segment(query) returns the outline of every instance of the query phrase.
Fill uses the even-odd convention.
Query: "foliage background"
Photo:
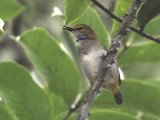
[[[0,116],[0,120],[62,120],[77,103],[78,101],[82,99],[89,87],[88,81],[81,73],[74,43],[74,40],[70,34],[62,30],[62,26],[65,24],[72,26],[79,24],[87,24],[94,29],[99,39],[104,46],[109,47],[111,41],[114,37],[120,24],[111,18],[98,8],[91,4],[90,0],[56,0],[0,0],[0,17],[5,23],[4,27],[0,31]],[[160,48],[159,44],[150,41],[131,31],[124,39],[118,55],[118,63],[122,72],[121,76],[123,80],[122,82],[121,89],[124,99],[124,104],[120,106],[115,104],[112,94],[107,91],[102,91],[102,94],[98,96],[91,110],[89,118],[92,120],[102,119],[109,120],[158,120],[160,117],[160,65],[160,56],[159,52]],[[144,32],[157,37],[160,37],[160,16],[154,17],[159,13],[160,3],[158,0],[147,0],[138,12],[137,17],[133,24],[136,28],[139,22],[140,28],[144,29]],[[117,15],[123,18],[128,9],[131,4],[132,0],[106,0],[99,1],[105,6],[110,8]],[[68,120],[75,120],[77,111],[69,116]],[[62,11],[62,13],[58,12],[56,6]],[[149,12],[146,6],[149,6]]]

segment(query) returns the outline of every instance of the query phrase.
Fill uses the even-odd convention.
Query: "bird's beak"
[[[70,31],[74,31],[74,28],[69,27],[65,26],[64,25],[62,29],[64,29]]]

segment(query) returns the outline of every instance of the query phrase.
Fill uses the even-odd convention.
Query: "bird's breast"
[[[95,78],[96,77],[98,73],[98,69],[101,62],[101,59],[97,52],[93,51],[89,52],[88,54],[84,55],[81,56],[81,64],[82,70],[84,73],[88,78],[89,80],[90,78],[90,80]]]

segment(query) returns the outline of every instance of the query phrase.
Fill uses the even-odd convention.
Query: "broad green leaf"
[[[63,51],[61,49],[58,42],[51,35],[50,36],[46,30],[39,28],[35,28],[35,29],[25,32],[21,37],[20,43],[21,42],[22,42],[25,48],[25,50],[29,58],[34,65],[39,71],[43,73],[45,77],[49,84],[48,85],[51,90],[56,94],[63,97],[64,101],[69,105],[73,102],[76,96],[79,91],[80,85],[80,76],[78,71],[70,57]]]
[[[48,95],[34,82],[29,74],[29,72],[23,67],[14,63],[6,62],[4,63],[0,63],[0,95],[2,98],[4,102],[8,107],[8,110],[9,112],[15,119],[18,118],[17,120],[45,120],[43,119],[51,120],[51,110],[52,108],[50,99]]]
[[[120,112],[130,114],[128,115],[133,116],[137,118],[138,119],[143,120],[141,119],[150,120],[156,120],[160,117],[155,115],[154,115],[150,113],[141,111],[139,110],[134,109],[130,109],[126,107],[125,108],[123,107],[117,107],[119,108],[114,108],[110,110],[119,111]]]
[[[89,119],[92,120],[141,120],[139,119],[138,119],[135,117],[127,113],[122,112],[110,109],[95,109],[95,108],[90,111]],[[73,114],[68,120],[75,120],[77,118],[77,114]]]
[[[146,113],[145,115],[145,112],[142,116],[142,120],[144,118],[146,120],[158,120],[159,118],[159,116],[156,116],[152,114],[148,114]]]
[[[90,112],[89,119],[94,120],[100,120],[98,119],[103,120],[103,119],[107,120],[118,120],[116,119],[121,120],[142,120],[140,119],[145,118],[145,120],[157,120],[159,117],[155,115],[149,113],[145,113],[138,110],[133,109],[125,108],[118,107],[118,109],[117,109],[117,105],[116,108],[112,109],[114,108],[108,109],[108,107],[103,109],[101,108],[94,108],[96,107],[91,108]],[[77,117],[78,115],[76,110],[74,113],[70,115],[70,117],[66,120],[75,120]],[[66,113],[63,113],[54,120],[62,120],[64,117],[65,119]],[[141,113],[142,114],[142,118],[138,115]]]
[[[64,112],[69,111],[68,107],[64,102],[62,98],[54,94],[52,94],[53,104],[53,108],[54,118],[55,118],[59,115]]]
[[[155,85],[158,87],[160,87],[160,78],[155,80],[151,79],[147,80],[148,83]]]
[[[123,104],[119,106],[115,104],[114,99],[111,93],[107,91],[103,91],[101,95],[97,98],[94,104],[94,107],[103,108],[124,108],[122,107],[129,109],[137,109],[137,110],[146,112],[151,113],[158,116],[160,115],[160,108],[156,106],[160,106],[160,88],[154,85],[147,82],[143,82],[139,80],[123,80],[121,86],[121,91],[123,96],[124,102]]]
[[[116,6],[114,12],[115,14],[121,18],[123,18],[128,11],[128,9],[129,9],[131,4],[133,0],[118,0],[116,4]],[[112,34],[114,36],[116,34],[118,29],[120,25],[120,23],[115,20],[113,21]]]
[[[159,75],[160,71],[160,64],[150,63],[141,63],[137,64],[133,64],[126,66],[121,67],[122,70],[124,74],[125,78],[130,78],[135,79],[146,80],[153,81],[153,79],[160,79],[160,73]]]
[[[3,104],[0,106],[4,108],[8,115],[10,117],[14,120],[16,120],[25,119],[23,120],[29,119],[33,120],[32,115],[33,114],[29,112],[29,107],[25,107],[27,106],[25,104],[24,106],[23,99],[21,99],[18,95],[17,96],[15,91],[14,93],[12,89],[11,89],[7,86],[6,86],[2,83],[0,83],[0,95],[3,100]],[[4,116],[2,117],[6,117],[8,116]]]
[[[25,8],[21,5],[15,0],[0,0],[0,18],[1,18],[5,21],[7,21],[15,17],[21,13],[24,9]]]
[[[113,110],[109,109],[92,109],[90,114],[91,114],[89,117],[89,119],[94,120],[99,120],[97,119],[104,120],[104,119],[107,120],[140,120],[136,118],[137,117],[132,116],[129,114]]]
[[[156,17],[154,18],[145,26],[144,33],[146,33],[153,36],[160,37],[160,28],[159,30],[160,26],[160,17]],[[136,33],[132,33],[134,34],[134,38],[133,39],[137,41],[137,42],[141,40],[145,40],[149,41],[149,40]]]
[[[73,23],[74,26],[78,24],[86,24],[90,26],[95,32],[97,36],[100,41],[104,46],[109,47],[109,45],[110,41],[109,41],[108,37],[107,33],[108,34],[106,30],[105,26],[102,21],[100,17],[96,11],[92,8],[90,8],[84,13],[85,14],[81,16],[80,19],[79,19],[74,22]]]
[[[54,120],[63,120],[65,118],[68,113],[69,112],[62,112],[61,114],[57,116]],[[67,120],[69,120],[68,118]],[[72,117],[72,114],[71,115]]]
[[[153,35],[160,36],[160,28],[159,30],[160,26],[160,17],[157,17],[153,19],[146,25],[144,32],[153,36]]]
[[[67,24],[73,21],[74,20],[75,20],[81,16],[89,7],[91,3],[90,0],[65,0],[65,3],[66,7],[65,5],[66,15],[66,19],[65,24]]]
[[[138,63],[160,63],[160,54],[159,56],[160,45],[152,42],[148,42],[146,43],[141,43],[133,45],[125,51],[125,52],[120,58],[118,61],[119,65],[122,66]]]
[[[146,1],[140,9],[138,13],[137,19],[141,30],[143,30],[146,24],[154,17],[160,13],[160,1],[158,0],[146,0]]]
[[[12,115],[10,115],[6,107],[3,107],[5,106],[3,102],[3,105],[0,103],[0,120],[16,120],[16,118],[14,119]]]

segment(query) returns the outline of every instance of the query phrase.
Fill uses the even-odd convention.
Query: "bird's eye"
[[[79,27],[78,30],[82,30],[83,28],[84,27]]]

